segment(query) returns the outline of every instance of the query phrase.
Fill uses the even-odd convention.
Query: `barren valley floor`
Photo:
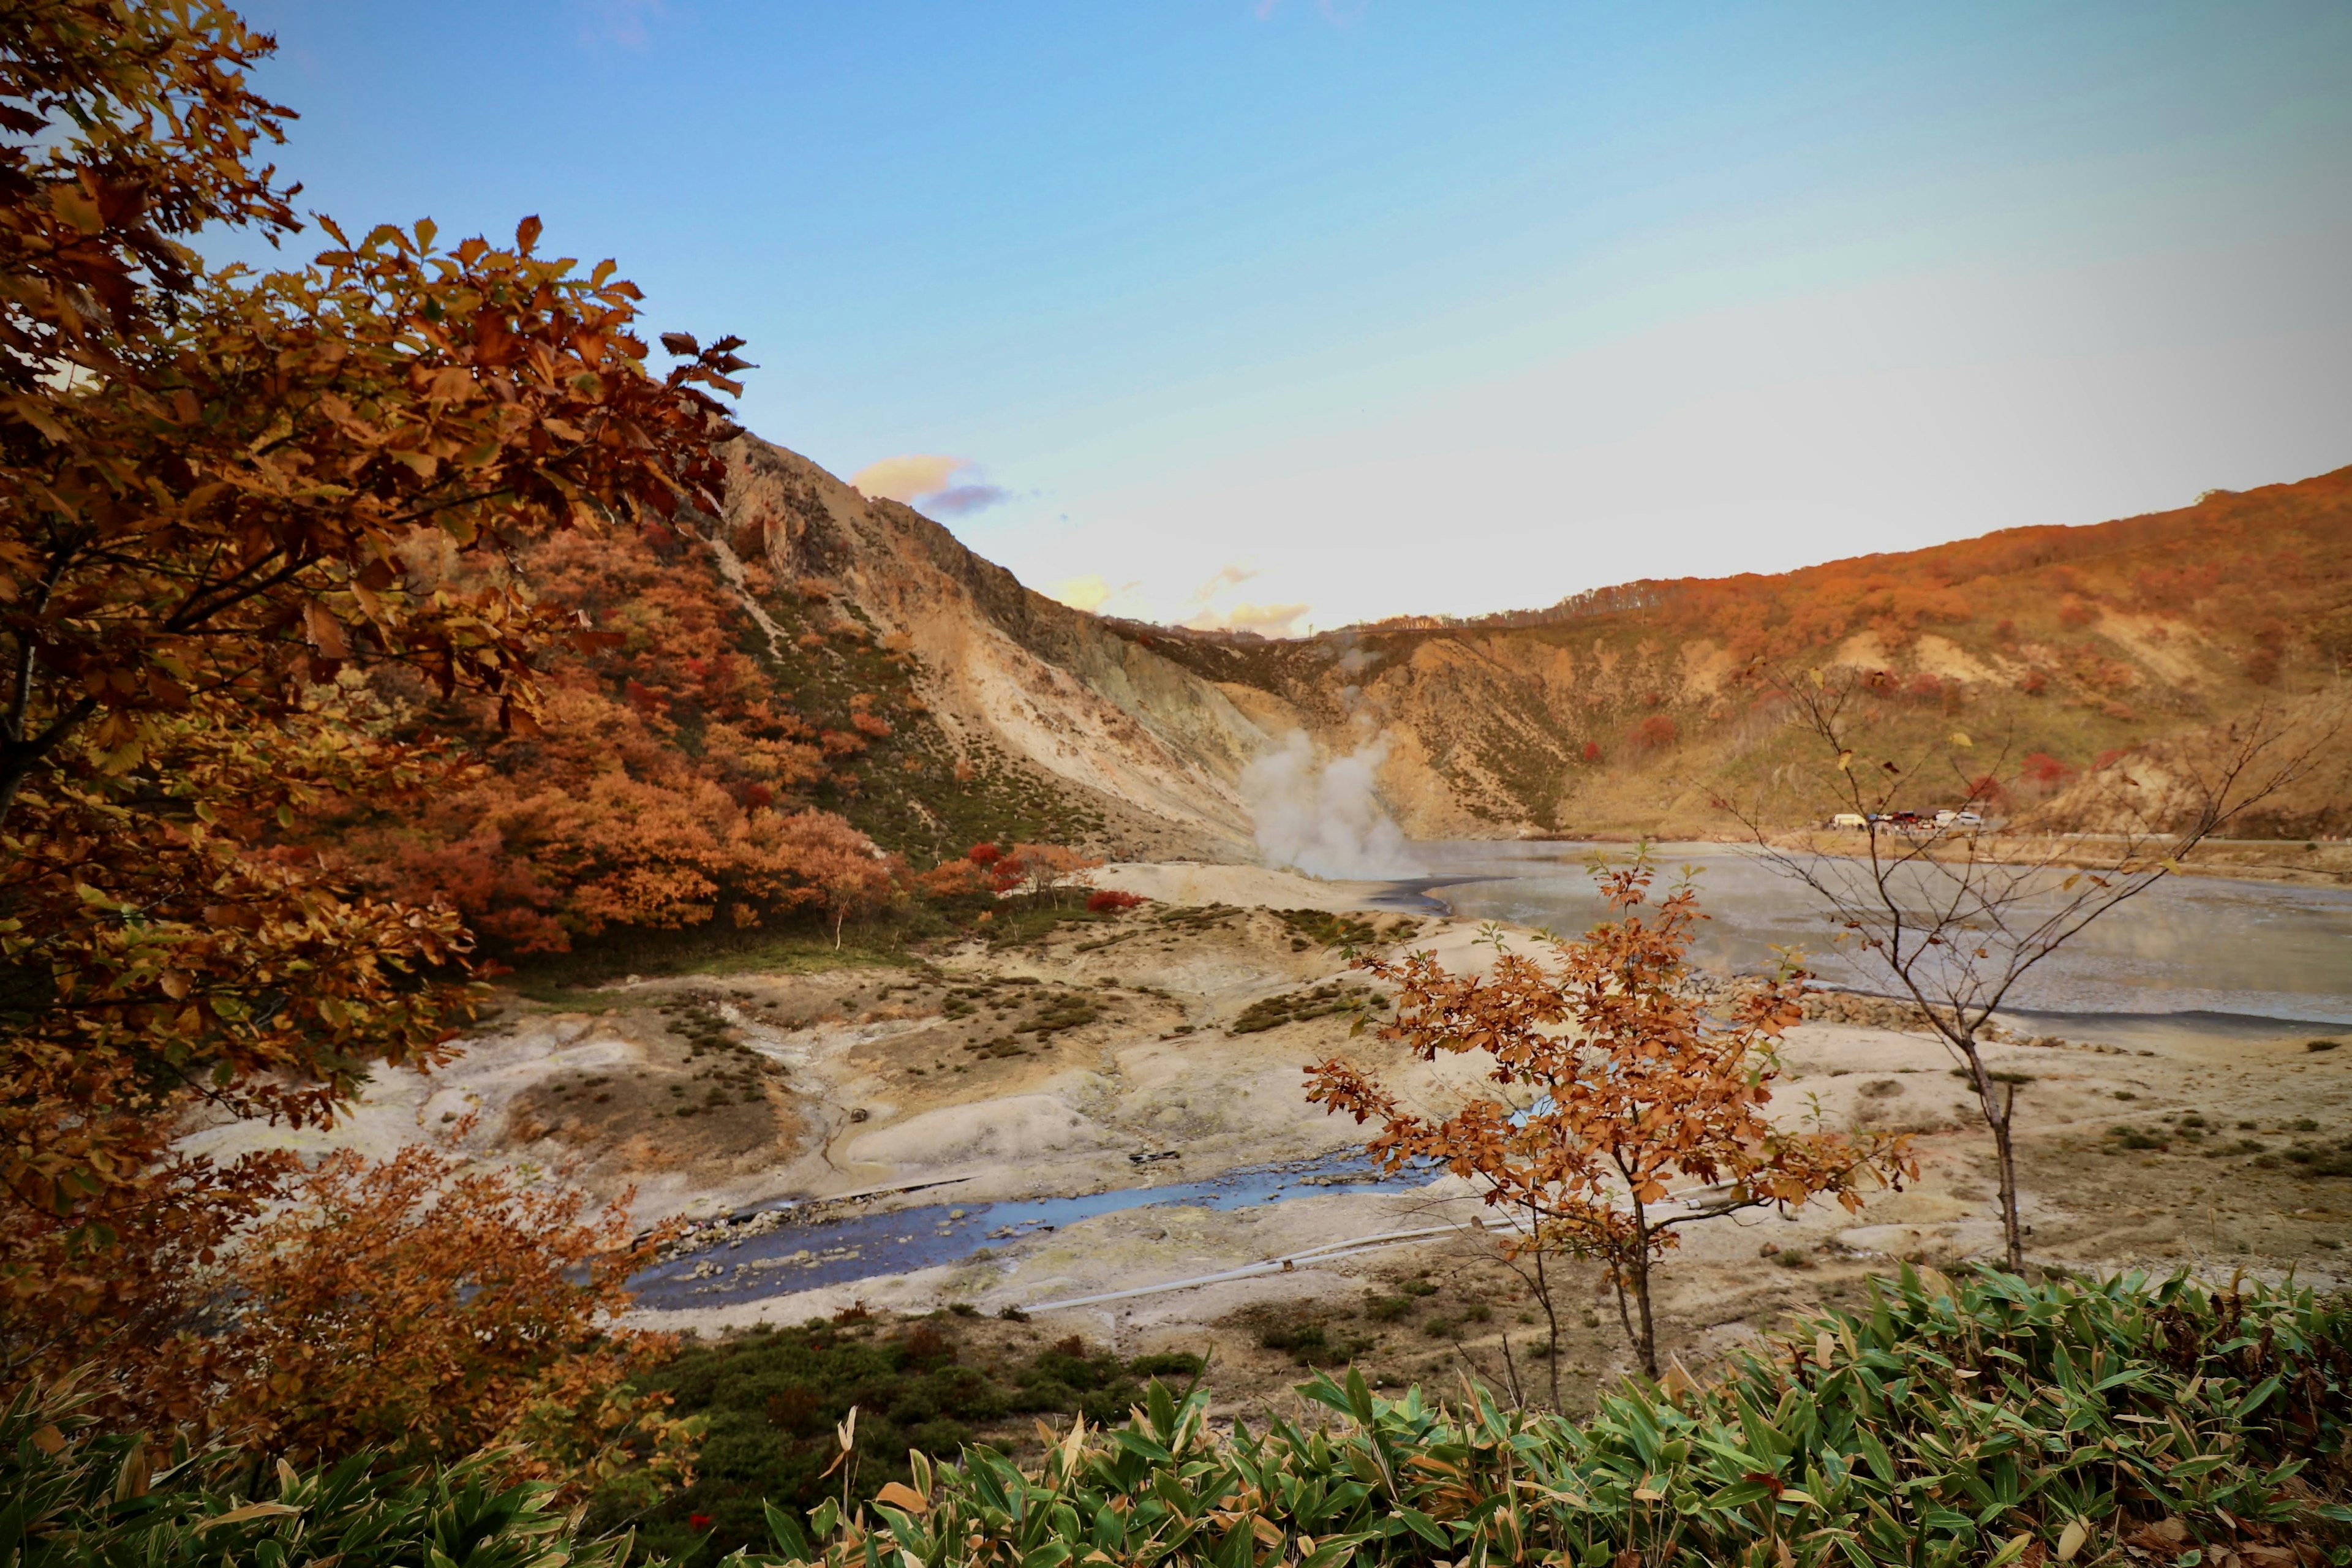
[[[1472,1083],[1469,1064],[1409,1065],[1350,1022],[1364,990],[1329,939],[1433,948],[1457,968],[1478,961],[1475,923],[1368,907],[1376,889],[1240,867],[1113,867],[1101,879],[1158,900],[1112,922],[1064,927],[1029,946],[969,943],[908,966],[625,981],[567,1006],[519,997],[446,1069],[380,1072],[352,1116],[316,1141],[373,1150],[440,1136],[479,1156],[563,1173],[654,1221],[710,1221],[792,1199],[844,1199],[803,1213],[903,1218],[942,1234],[992,1204],[1183,1186],[1269,1164],[1346,1154],[1365,1131],[1304,1101],[1300,1068],[1340,1051],[1380,1064],[1409,1095],[1436,1105]],[[1464,1184],[1442,1177],[1412,1190],[1368,1190],[1331,1164],[1263,1202],[1136,1205],[998,1237],[926,1268],[806,1287],[813,1272],[856,1270],[822,1224],[704,1226],[640,1321],[703,1334],[841,1311],[1032,1309],[1013,1338],[1081,1337],[1121,1352],[1210,1352],[1219,1403],[1238,1409],[1286,1402],[1304,1360],[1347,1355],[1390,1384],[1473,1372],[1498,1385],[1543,1386],[1541,1318]],[[2032,1260],[2088,1270],[2191,1268],[2342,1286],[2352,1268],[2352,1038],[2318,1029],[2135,1019],[2050,1044],[1994,1047],[1993,1066],[2022,1074],[2021,1166]],[[1876,1193],[1858,1215],[1820,1205],[1791,1222],[1754,1216],[1696,1226],[1662,1268],[1663,1345],[1696,1371],[1717,1349],[1800,1307],[1859,1298],[1863,1279],[1909,1260],[1949,1266],[1998,1246],[1990,1146],[1934,1041],[1892,1029],[1820,1022],[1793,1031],[1778,1115],[1914,1131],[1925,1172],[1906,1191]],[[1569,1266],[1562,1288],[1562,1401],[1575,1408],[1632,1366],[1612,1297],[1591,1267]],[[229,1125],[191,1136],[216,1153],[283,1131]],[[1173,1290],[1148,1289],[1320,1250],[1341,1253]],[[1434,1233],[1349,1249],[1336,1245],[1399,1232]],[[1047,1311],[1045,1302],[1147,1290]]]

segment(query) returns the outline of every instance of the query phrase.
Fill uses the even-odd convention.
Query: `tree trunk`
[[[2001,1112],[1992,1125],[1998,1160],[2007,1269],[2014,1274],[2022,1271],[2022,1245],[2013,1146],[2013,1110],[2015,1084],[2005,1084]]]
[[[1547,1365],[1552,1408],[1557,1411],[1560,1408],[1559,1382],[1560,1337],[1556,1310],[1541,1250],[1538,1249],[1534,1255],[1538,1300],[1546,1317],[1548,1328]]]
[[[2020,1218],[2013,1139],[2014,1082],[1999,1086],[2002,1091],[1996,1103],[1995,1086],[1981,1059],[1976,1041],[1971,1037],[1963,1044],[1981,1112],[1995,1142],[2006,1269],[2014,1274],[2022,1271],[2021,1226]]]
[[[1637,1196],[1633,1202],[1637,1245],[1633,1265],[1633,1293],[1638,1310],[1639,1331],[1636,1347],[1644,1374],[1654,1381],[1658,1375],[1655,1350],[1655,1334],[1651,1299],[1649,1231],[1642,1205]]]

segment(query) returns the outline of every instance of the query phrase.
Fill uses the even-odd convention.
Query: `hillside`
[[[1295,730],[1328,757],[1377,739],[1379,794],[1410,837],[1721,831],[1707,788],[1728,778],[1800,815],[1785,768],[1801,754],[1770,710],[1767,671],[1841,666],[1879,675],[1883,721],[1895,732],[1966,729],[2033,762],[2031,784],[2053,791],[2123,752],[2198,729],[2265,700],[2295,701],[2338,684],[2352,658],[2352,469],[2241,493],[2217,492],[2179,510],[2082,527],[2026,529],[1769,575],[1640,583],[1574,596],[1550,608],[1458,622],[1398,620],[1280,642],[1088,616],[1030,591],[906,506],[867,500],[802,458],[748,437],[734,449],[727,528],[739,551],[763,558],[802,621],[835,615],[906,653],[941,756],[1034,792],[1113,850],[1244,854],[1252,824],[1246,763]],[[2342,834],[2352,823],[2340,790],[2315,784],[2257,826],[2280,835]],[[923,801],[910,798],[895,825],[869,807],[860,824],[888,842],[929,837]]]

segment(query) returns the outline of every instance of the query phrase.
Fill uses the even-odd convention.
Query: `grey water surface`
[[[2019,1013],[2053,1016],[2201,1014],[2338,1026],[2352,1023],[2352,890],[2189,876],[2168,878],[2093,925],[2025,978],[2011,999]],[[1732,971],[1769,966],[1775,946],[1802,949],[1810,969],[1830,984],[1871,992],[1884,987],[1834,948],[1835,929],[1812,896],[1738,846],[1665,844],[1652,848],[1665,881],[1687,866],[1695,869],[1707,921],[1701,932],[1696,957],[1708,967]],[[1460,916],[1580,931],[1605,914],[1585,865],[1595,850],[1624,859],[1630,847],[1562,842],[1435,842],[1412,846],[1424,876],[1399,885],[1400,894],[1436,898]]]

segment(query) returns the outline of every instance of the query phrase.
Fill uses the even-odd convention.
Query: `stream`
[[[1383,1178],[1360,1151],[1243,1169],[1208,1179],[1143,1184],[1076,1196],[962,1205],[938,1203],[842,1216],[835,1204],[784,1205],[738,1219],[734,1228],[747,1233],[646,1269],[630,1280],[640,1309],[671,1310],[782,1294],[972,1259],[994,1246],[1037,1236],[1101,1214],[1158,1206],[1184,1205],[1228,1210],[1333,1192],[1403,1192],[1415,1190],[1433,1178],[1418,1172]],[[805,1221],[793,1217],[802,1206],[811,1211]]]

